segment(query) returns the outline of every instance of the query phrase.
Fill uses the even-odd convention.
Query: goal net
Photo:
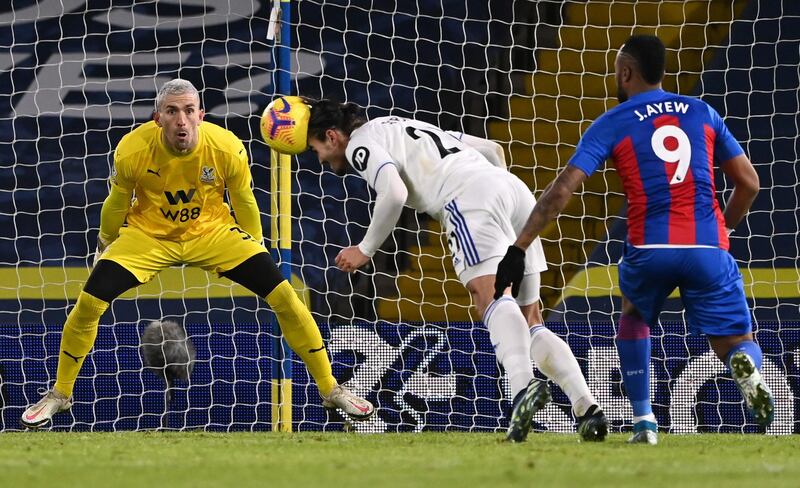
[[[715,106],[754,162],[763,187],[751,213],[733,234],[731,251],[741,268],[759,342],[765,353],[764,373],[777,399],[776,420],[769,433],[795,433],[800,374],[800,294],[798,268],[798,117],[800,8],[790,2],[728,1],[590,1],[292,2],[291,68],[276,66],[275,41],[269,38],[271,2],[250,0],[129,2],[23,1],[0,9],[0,152],[5,173],[0,189],[0,327],[0,429],[16,429],[21,412],[55,381],[60,332],[67,314],[89,274],[114,148],[124,134],[151,118],[157,87],[178,76],[198,86],[208,119],[233,131],[247,146],[265,234],[270,232],[270,160],[258,131],[259,113],[276,94],[275,79],[288,71],[293,94],[355,102],[372,118],[390,114],[414,118],[502,143],[511,170],[538,195],[567,162],[585,128],[616,102],[612,63],[620,45],[633,33],[657,33],[668,47],[665,89],[696,96]],[[350,276],[337,270],[333,261],[340,248],[360,242],[369,223],[373,195],[358,176],[337,177],[323,170],[313,154],[293,158],[292,283],[319,322],[338,380],[376,404],[378,415],[355,428],[361,431],[504,430],[509,390],[483,326],[454,272],[438,222],[408,210],[368,267]],[[73,409],[55,418],[54,428],[66,430],[180,429],[265,430],[272,428],[274,358],[270,310],[243,288],[194,268],[174,267],[117,300],[101,319],[97,342],[78,378]],[[546,323],[569,343],[615,430],[628,428],[632,412],[624,395],[613,338],[620,307],[616,270],[625,229],[624,195],[611,165],[588,180],[563,214],[542,235],[549,266],[541,281]],[[673,432],[756,432],[732,381],[703,338],[687,335],[680,299],[673,296],[653,333],[652,393],[659,424]],[[190,381],[178,381],[167,404],[162,382],[143,367],[138,338],[148,322],[165,318],[183,323],[198,353]],[[292,423],[295,430],[340,430],[347,427],[339,413],[325,412],[301,362],[293,357]],[[571,433],[575,425],[565,394],[554,387],[554,401],[535,416],[536,429]],[[719,199],[729,196],[731,185],[717,173]]]

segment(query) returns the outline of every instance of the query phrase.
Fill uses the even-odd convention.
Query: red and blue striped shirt
[[[674,247],[695,246],[718,247],[727,250],[729,245],[723,217],[716,195],[714,179],[714,161],[724,162],[745,152],[732,135],[717,112],[701,100],[656,89],[636,95],[602,115],[584,133],[569,163],[590,175],[611,157],[622,181],[628,204],[628,243],[634,246]]]

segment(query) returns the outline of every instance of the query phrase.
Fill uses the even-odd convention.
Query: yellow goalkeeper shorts
[[[136,227],[123,227],[118,238],[111,243],[100,258],[116,262],[132,273],[142,283],[149,282],[156,274],[170,266],[184,264],[198,267],[210,272],[220,273],[231,270],[256,254],[267,252],[266,248],[247,233],[234,224],[221,225],[194,239],[181,242],[154,238]]]

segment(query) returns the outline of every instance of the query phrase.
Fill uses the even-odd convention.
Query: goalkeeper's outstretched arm
[[[253,191],[249,188],[238,190],[229,190],[230,202],[234,212],[237,222],[241,227],[245,231],[253,237],[257,242],[262,242],[263,234],[259,209]]]
[[[101,210],[101,217],[100,232],[98,238],[102,248],[109,244],[118,237],[119,231],[124,222],[131,205],[132,192],[112,184],[110,192],[103,204]]]

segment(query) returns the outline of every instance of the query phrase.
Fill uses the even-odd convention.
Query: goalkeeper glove
[[[97,247],[94,256],[92,267],[96,267],[102,255],[110,244],[112,241],[107,241],[98,235]]]
[[[505,255],[498,265],[496,276],[494,300],[502,297],[506,288],[511,285],[512,296],[516,297],[519,292],[525,269],[525,251],[514,245],[510,245]]]

